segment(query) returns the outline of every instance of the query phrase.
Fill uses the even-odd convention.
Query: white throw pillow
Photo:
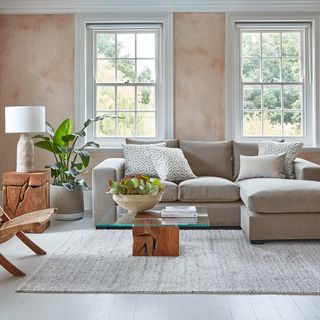
[[[147,175],[151,177],[158,177],[157,172],[150,158],[149,154],[149,150],[155,148],[159,149],[165,147],[167,143],[163,142],[164,143],[138,145],[132,144],[122,144],[125,161],[125,176],[133,176],[137,174]]]
[[[290,143],[271,141],[259,141],[258,143],[259,151],[259,155],[268,155],[272,154],[273,155],[287,153],[284,162],[283,173],[286,178],[290,179],[294,179],[294,170],[293,163],[299,152],[302,150],[303,144],[299,142],[295,143]]]
[[[181,149],[177,148],[165,148],[153,148],[150,152],[150,158],[161,180],[174,181],[182,181],[194,178],[196,178],[190,166]]]
[[[285,154],[281,154],[279,155],[252,156],[240,155],[240,169],[237,181],[246,179],[255,178],[284,178],[283,171],[285,156]]]

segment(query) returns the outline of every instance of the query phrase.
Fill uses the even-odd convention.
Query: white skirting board
[[[91,210],[92,208],[92,190],[85,190],[83,191],[84,199],[84,209],[87,210]],[[2,206],[2,191],[0,191],[0,206]]]

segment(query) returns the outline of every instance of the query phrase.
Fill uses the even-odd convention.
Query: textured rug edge
[[[41,268],[48,260],[54,253],[67,243],[67,242],[76,231],[74,230],[67,235],[67,236],[65,240],[61,243],[53,250],[51,254],[47,255],[43,262],[32,272],[30,276],[28,276],[25,280],[15,291],[15,292],[20,293],[41,293],[41,292],[37,292],[33,290],[23,290],[23,286],[30,280],[34,277]],[[49,292],[42,292],[44,293],[53,293],[55,292],[51,292],[47,291]]]
[[[222,295],[282,295],[288,295],[301,296],[299,295],[308,296],[319,296],[320,292],[289,292],[267,291],[263,292],[253,291],[255,292],[249,291],[183,291],[179,292],[175,291],[121,291],[117,290],[99,291],[71,291],[73,290],[63,292],[59,291],[53,291],[47,290],[49,291],[33,290],[24,290],[19,288],[15,291],[18,293],[26,293],[49,294],[127,294],[157,294],[161,295],[166,294],[174,295],[187,294],[194,294],[199,295],[203,294]]]

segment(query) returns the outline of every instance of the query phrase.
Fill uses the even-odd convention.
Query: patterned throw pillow
[[[274,155],[284,153],[286,153],[283,172],[284,176],[289,179],[294,179],[294,171],[293,162],[299,153],[302,149],[304,143],[288,143],[272,141],[258,141],[259,151],[259,155],[268,155],[272,154]]]
[[[153,144],[145,145],[122,144],[125,161],[125,176],[133,176],[139,173],[145,175],[152,177],[159,177],[152,162],[149,155],[149,150],[154,148],[158,149],[166,146],[165,142],[162,143]]]
[[[161,180],[174,181],[182,181],[194,178],[196,178],[185,157],[181,149],[177,148],[168,148],[154,148],[149,151],[150,158]]]

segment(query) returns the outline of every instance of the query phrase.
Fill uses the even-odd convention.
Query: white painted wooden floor
[[[187,320],[191,319],[212,320],[253,320],[320,320],[320,296],[296,296],[256,295],[252,296],[242,295],[154,295],[94,294],[24,294],[15,292],[16,289],[26,278],[13,278],[4,270],[0,268],[0,320],[44,320],[48,319],[61,320],[91,320],[95,319],[116,320],[165,320]],[[30,236],[50,254],[66,237],[70,230],[92,228],[90,213],[87,213],[84,219],[71,222],[62,222],[54,221],[46,233],[39,235]],[[1,252],[29,275],[43,262],[46,256],[36,256],[26,247],[16,239],[12,239],[8,242],[1,245]]]

